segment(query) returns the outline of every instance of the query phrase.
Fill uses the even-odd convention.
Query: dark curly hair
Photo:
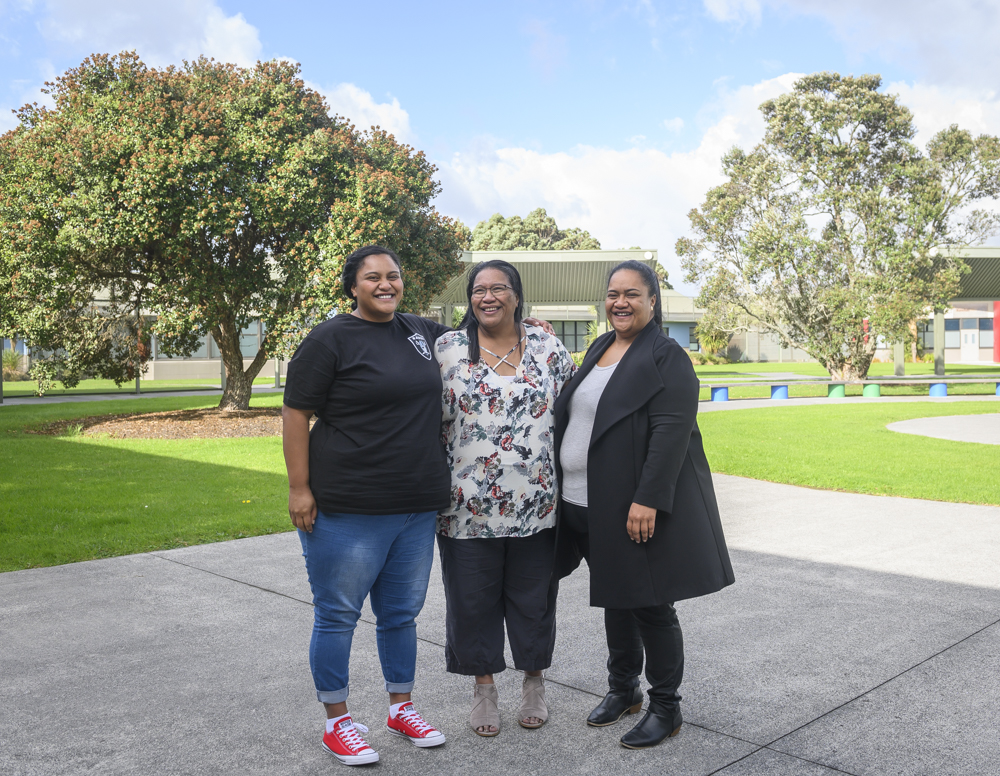
[[[480,353],[478,333],[478,321],[474,314],[472,302],[472,292],[478,275],[483,271],[489,269],[497,269],[504,273],[518,300],[514,312],[514,321],[516,331],[520,332],[523,315],[523,302],[524,298],[521,278],[516,268],[511,264],[502,260],[488,260],[475,265],[468,273],[467,294],[468,305],[465,315],[459,325],[458,329],[465,329],[469,343],[468,355],[471,363],[476,365],[480,358]]]
[[[388,255],[401,271],[401,262],[398,256],[390,249],[377,245],[369,245],[358,249],[349,255],[345,260],[342,275],[342,286],[344,295],[352,301],[352,310],[357,310],[357,298],[352,294],[351,289],[356,283],[356,275],[367,257],[374,255]]]
[[[626,260],[613,267],[607,277],[606,287],[610,285],[611,278],[618,272],[624,270],[636,271],[640,276],[650,295],[655,298],[653,318],[657,325],[662,327],[662,317],[661,294],[659,287],[659,282],[653,269],[646,264],[635,260]]]

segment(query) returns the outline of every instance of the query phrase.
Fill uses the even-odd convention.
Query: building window
[[[153,336],[154,355],[154,359],[159,360],[174,360],[203,359],[208,358],[208,349],[205,338],[201,338],[198,348],[189,356],[167,356],[161,352],[158,338]]]
[[[927,321],[918,321],[917,326],[917,344],[919,348],[926,352],[933,351],[934,345],[934,324],[932,319]]]
[[[979,318],[979,346],[982,348],[993,348],[995,335],[994,326],[994,319],[990,318]]]
[[[8,350],[13,350],[23,356],[26,356],[28,352],[28,348],[24,340],[19,340],[15,337],[12,344],[11,340],[7,338],[3,338],[3,349]]]
[[[689,326],[689,351],[696,352],[700,351],[700,345],[697,338],[696,325]]]
[[[586,340],[589,322],[587,321],[550,321],[556,335],[567,349],[571,352],[580,352],[586,350]]]
[[[945,349],[956,349],[961,347],[961,336],[960,331],[961,319],[945,319]]]
[[[240,342],[241,355],[246,359],[251,359],[255,357],[259,349],[259,321],[254,321],[241,331]]]

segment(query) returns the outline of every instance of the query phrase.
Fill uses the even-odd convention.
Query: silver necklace
[[[504,356],[500,356],[484,346],[480,344],[480,348],[494,357],[498,359],[497,367],[501,363],[505,363],[516,371],[517,366],[506,360],[521,344],[527,335],[522,335],[520,339],[515,344]],[[489,368],[496,372],[496,368],[487,364]]]

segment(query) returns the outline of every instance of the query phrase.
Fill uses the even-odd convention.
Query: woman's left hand
[[[528,325],[541,327],[544,331],[550,335],[555,336],[555,331],[552,325],[547,321],[546,321],[532,317],[523,318],[523,322]]]
[[[630,538],[636,542],[644,542],[653,537],[656,515],[656,509],[632,502],[629,512],[627,523],[627,530]]]

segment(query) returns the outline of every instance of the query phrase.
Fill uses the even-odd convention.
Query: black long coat
[[[599,402],[590,443],[587,467],[591,606],[608,608],[643,608],[713,593],[735,581],[721,523],[711,475],[696,420],[700,387],[688,354],[653,321],[632,342],[610,379]],[[578,372],[554,405],[557,452],[568,423],[570,398],[616,337],[612,331],[593,341]],[[658,509],[653,537],[643,544],[630,540],[625,526],[632,502]],[[568,541],[565,530],[557,530],[556,575],[561,578],[572,572],[581,562],[575,543]],[[556,469],[560,483],[562,475],[557,456]]]

